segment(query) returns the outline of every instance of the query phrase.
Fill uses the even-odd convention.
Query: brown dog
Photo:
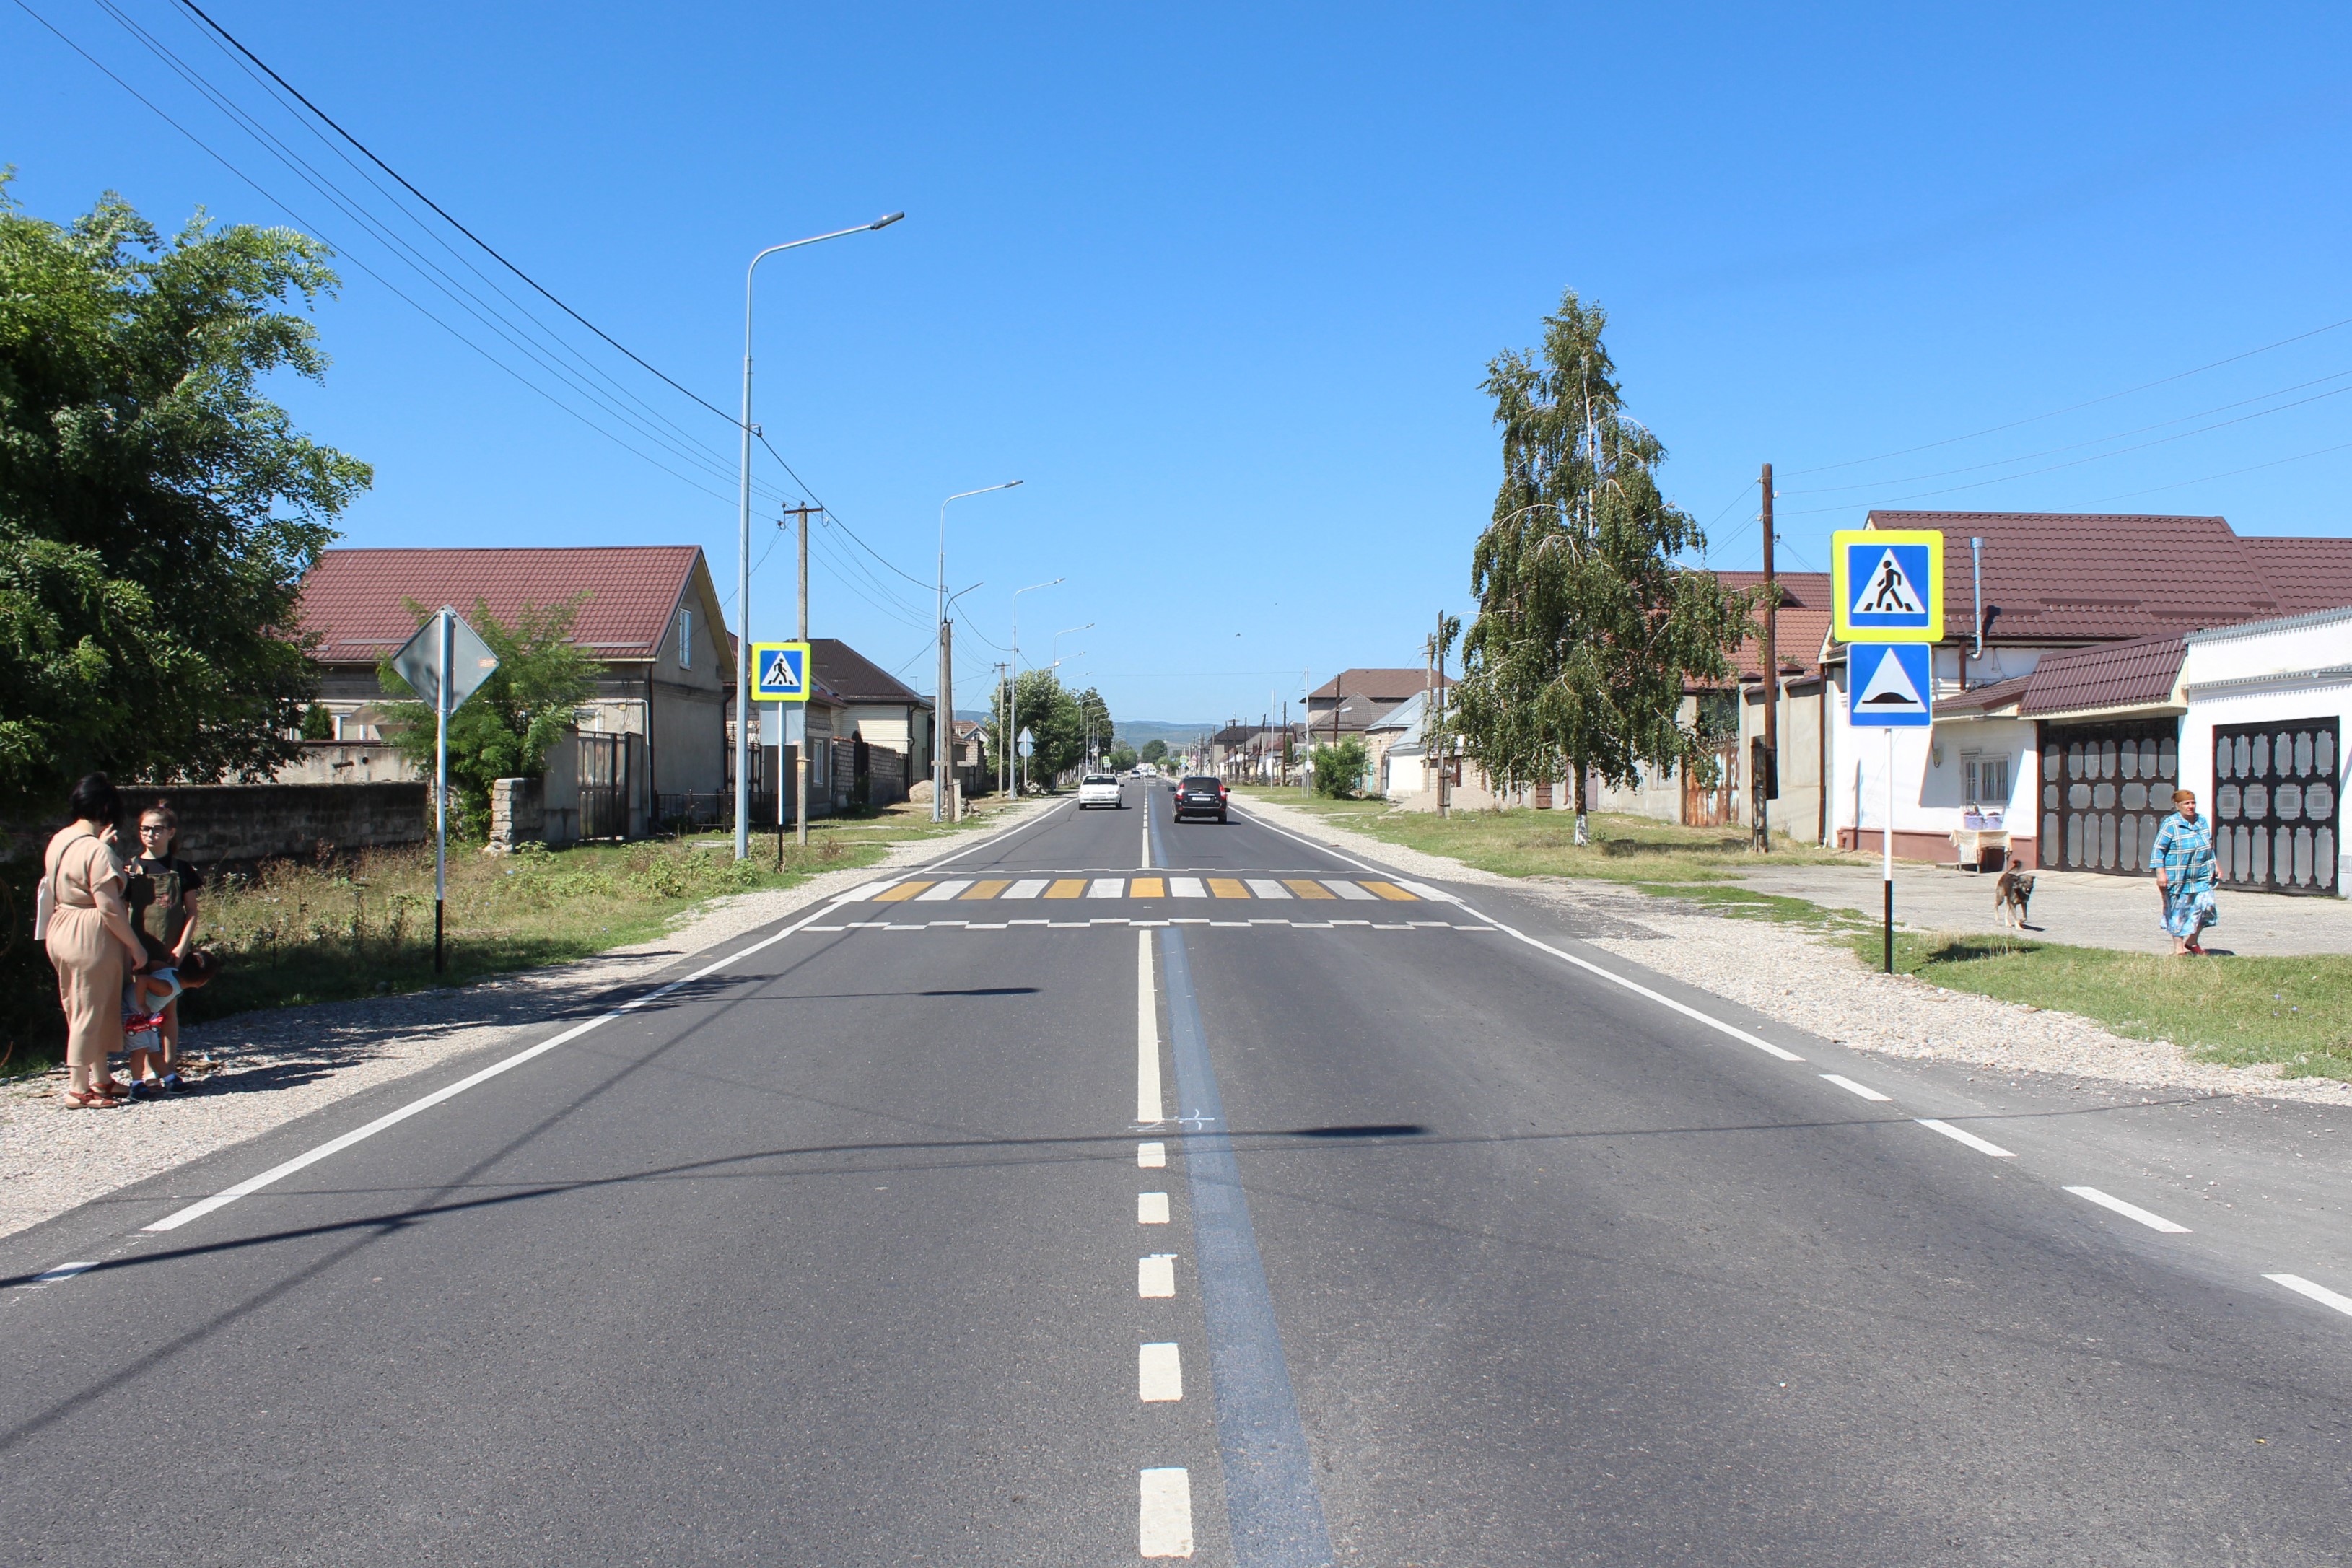
[[[1997,920],[2021,930],[2026,928],[2035,879],[2033,873],[2020,870],[2012,860],[2000,874],[1996,886],[1995,906]]]

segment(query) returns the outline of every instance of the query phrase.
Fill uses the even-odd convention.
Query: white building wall
[[[2180,677],[2189,709],[2182,722],[2179,760],[2181,785],[2197,793],[2201,810],[2211,811],[2214,803],[2213,737],[2216,727],[2336,717],[2340,743],[2334,783],[2340,797],[2348,770],[2340,748],[2352,736],[2352,612],[2193,634],[2189,640]],[[2337,895],[2347,896],[2346,879],[2352,876],[2352,855],[2337,843]]]

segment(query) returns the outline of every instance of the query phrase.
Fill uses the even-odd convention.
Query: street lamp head
[[[906,214],[903,211],[889,214],[877,219],[868,226],[870,230],[879,230],[898,222],[904,218]]]
[[[1006,483],[1003,487],[1008,488],[1020,486],[1025,482],[1021,479],[1016,479]]]

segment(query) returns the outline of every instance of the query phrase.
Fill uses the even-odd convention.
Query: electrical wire
[[[562,301],[423,193],[269,67],[192,0],[175,0],[184,8],[266,74],[365,157],[516,277],[601,340],[685,396],[740,429],[740,420],[711,404],[635,353]]]
[[[1789,477],[1801,477],[1927,451],[2053,418],[2183,380],[2352,325],[2352,316],[2189,370],[2054,410],[1962,434],[1871,456],[1790,471]]]
[[[2126,455],[2243,423],[2275,413],[2352,392],[2352,387],[2344,387],[2271,409],[2137,444],[2012,475],[1890,498],[1886,504],[1927,498],[2005,483]],[[1790,515],[1806,516],[1849,509],[1851,505],[1801,509]]]
[[[2128,430],[2035,452],[1946,470],[1870,482],[1776,492],[1790,497],[1829,495],[1861,489],[1874,489],[1977,472],[2094,446],[2255,403],[2352,376],[2352,369],[2330,374]],[[2294,407],[2300,403],[2288,403],[2248,416],[2252,418]]]

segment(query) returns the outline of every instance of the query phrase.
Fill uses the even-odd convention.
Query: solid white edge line
[[[268,1186],[608,1023],[771,946],[844,905],[837,900],[818,906],[793,925],[681,977],[502,1060],[265,1171],[142,1228],[145,1232],[168,1232]]]
[[[1867,1101],[1881,1103],[1891,1102],[1892,1097],[1843,1075],[1824,1072],[1819,1075],[1823,1080]]]
[[[1465,912],[1529,946],[1781,1060],[1790,1062],[1803,1062],[1803,1057],[1669,998],[1651,988],[1541,941],[1488,915],[1459,898],[1454,900]],[[1263,828],[1315,849],[1372,874],[1392,878],[1396,875],[1246,813]]]
[[[2337,1293],[2300,1276],[2287,1273],[2265,1273],[2263,1278],[2342,1313],[2352,1316],[2352,1298]]]
[[[2064,1190],[2153,1229],[2168,1234],[2189,1234],[2189,1228],[2179,1225],[2150,1211],[2114,1197],[2097,1188],[2086,1186],[2067,1186]]]
[[[930,862],[924,862],[920,869],[929,870],[945,866],[1044,822],[1056,814],[1072,802],[1066,800],[1025,821],[1014,825],[998,833]]]
[[[1979,1152],[1993,1157],[2015,1158],[2014,1153],[1965,1130],[1940,1120],[1930,1118],[1914,1118],[1918,1124],[1938,1133]]]
[[[1759,1050],[1784,1062],[1803,1062],[1803,1057],[1673,998],[1642,984],[1533,937],[1464,903],[1465,912],[1517,940],[1629,991]]]
[[[1139,1472],[1139,1555],[1147,1558],[1190,1558],[1194,1551],[1188,1470],[1181,1466],[1145,1469]]]

